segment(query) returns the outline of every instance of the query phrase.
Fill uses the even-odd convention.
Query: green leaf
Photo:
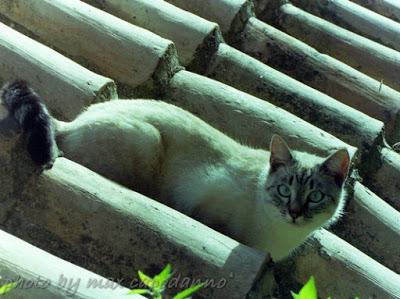
[[[13,283],[9,283],[4,285],[0,287],[0,295],[3,295],[9,292],[14,289],[17,285],[17,283],[15,282],[11,282]]]
[[[293,298],[294,299],[301,299],[300,295],[295,293],[292,291],[291,290],[291,294]]]
[[[292,295],[294,299],[318,299],[316,286],[315,285],[315,281],[313,276],[311,276],[311,277],[308,281],[302,288],[298,294],[291,292]]]
[[[152,289],[153,289],[154,286],[154,282],[152,278],[148,276],[139,270],[138,273],[140,280],[148,287]]]
[[[146,289],[133,289],[129,291],[128,294],[150,294],[151,292],[150,290]]]
[[[192,295],[192,294],[196,292],[204,286],[204,284],[202,283],[197,285],[196,285],[182,291],[177,294],[172,298],[175,299],[183,299],[187,298]]]
[[[170,264],[166,264],[168,265],[157,275],[153,278],[154,283],[155,284],[153,285],[159,289],[165,288],[164,287],[172,275],[172,268]]]

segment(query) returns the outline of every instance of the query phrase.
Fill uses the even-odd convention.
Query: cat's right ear
[[[282,166],[288,166],[293,163],[293,157],[290,151],[289,147],[286,143],[281,137],[277,135],[273,135],[271,140],[270,147],[270,169],[271,171],[275,171],[277,169]]]
[[[333,154],[329,156],[321,166],[320,170],[334,177],[336,183],[340,188],[348,175],[349,170],[350,166],[350,157],[348,151],[345,149],[340,149]]]

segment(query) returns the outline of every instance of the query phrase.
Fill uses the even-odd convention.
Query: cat
[[[395,143],[392,147],[392,148],[395,152],[400,153],[400,142]]]
[[[65,156],[116,182],[160,201],[214,228],[244,244],[269,252],[275,261],[286,258],[316,230],[332,223],[339,218],[343,209],[345,193],[344,186],[349,171],[350,159],[347,149],[341,149],[324,158],[309,153],[292,150],[280,136],[274,135],[270,143],[270,150],[255,149],[239,143],[187,111],[167,103],[154,100],[116,100],[92,105],[71,122],[63,122],[52,118],[38,95],[23,81],[16,81],[2,88],[1,98],[21,127],[26,137],[27,147],[31,158],[39,165],[50,169],[60,150]]]

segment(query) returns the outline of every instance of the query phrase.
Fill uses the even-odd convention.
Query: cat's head
[[[267,201],[277,207],[280,215],[277,217],[282,217],[285,222],[300,226],[320,227],[330,221],[332,222],[338,218],[343,207],[344,187],[344,183],[348,174],[350,163],[350,158],[346,149],[340,149],[325,159],[311,154],[291,151],[283,139],[276,135],[271,139],[270,150],[270,167],[263,184],[262,196],[262,200]]]

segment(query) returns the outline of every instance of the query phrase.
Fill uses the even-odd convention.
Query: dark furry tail
[[[10,113],[15,119],[21,127],[26,138],[27,149],[33,161],[39,165],[46,168],[50,168],[58,154],[58,150],[55,141],[55,136],[54,129],[51,117],[45,106],[38,95],[31,89],[25,81],[20,80],[5,85],[0,92],[1,98],[8,108]]]

